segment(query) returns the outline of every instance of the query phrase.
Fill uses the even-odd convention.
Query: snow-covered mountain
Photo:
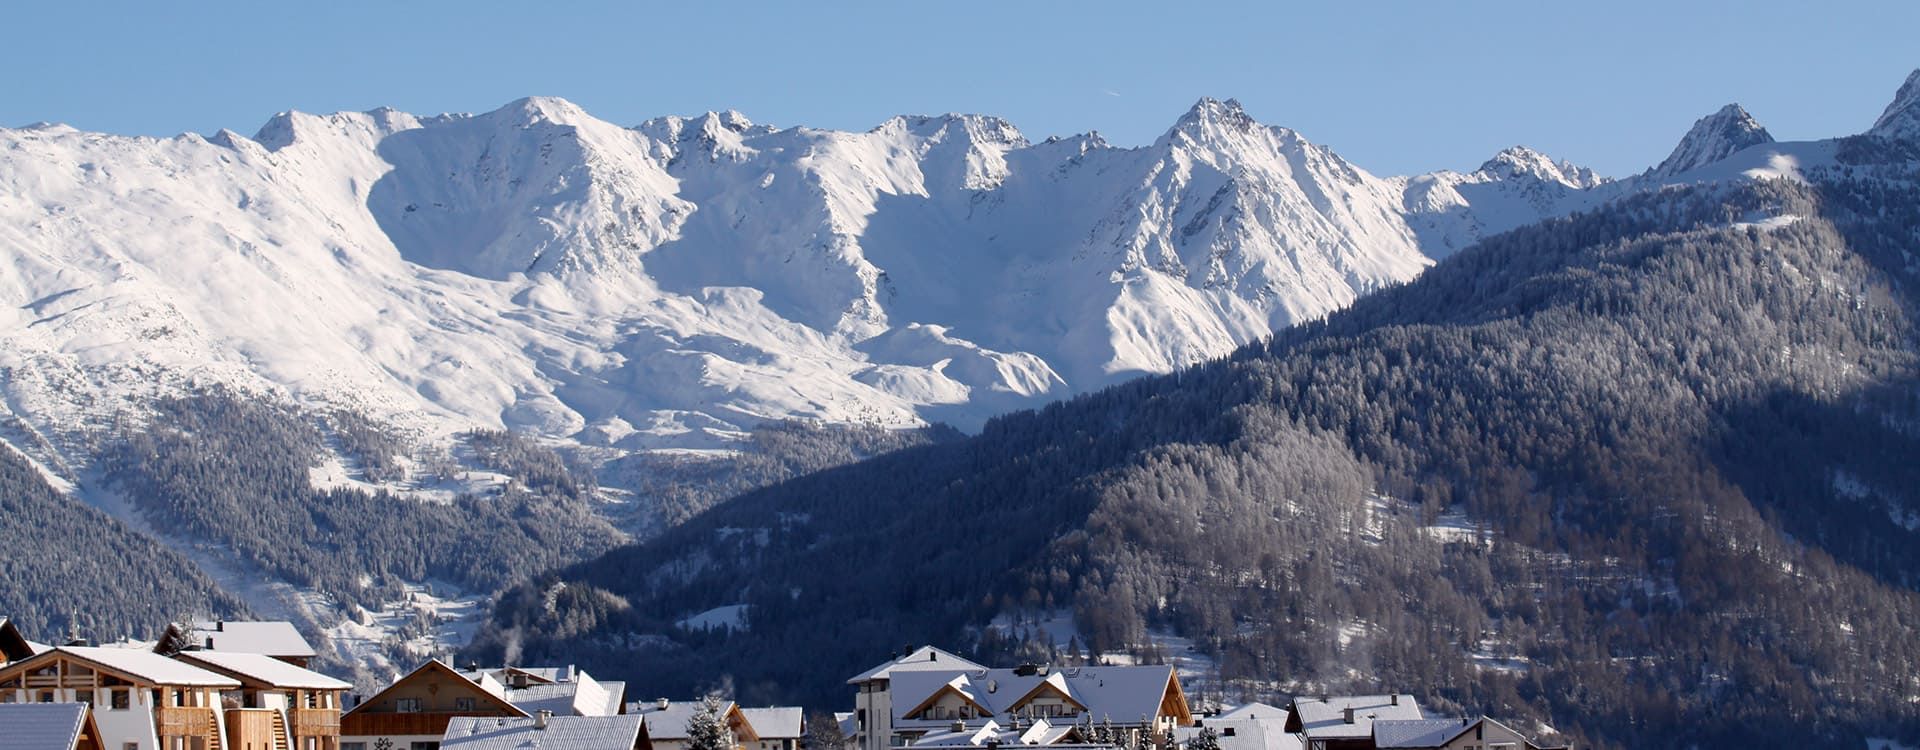
[[[1771,143],[1775,140],[1744,108],[1737,104],[1729,104],[1713,114],[1698,120],[1668,157],[1650,171],[1651,176],[1669,177],[1723,160],[1734,153],[1752,146]]]
[[[566,100],[531,97],[482,115],[415,116],[395,111],[275,115],[256,136],[117,137],[46,125],[0,131],[0,356],[10,430],[50,446],[88,420],[192,383],[218,383],[359,410],[430,436],[473,426],[505,426],[622,450],[725,446],[746,425],[783,416],[904,426],[937,419],[969,428],[992,414],[1205,359],[1403,280],[1482,237],[1664,183],[1771,173],[1831,158],[1832,142],[1777,144],[1737,105],[1702,119],[1661,166],[1617,182],[1519,146],[1470,171],[1380,178],[1289,129],[1258,124],[1235,102],[1203,99],[1149,146],[1120,149],[1093,134],[1031,142],[1007,121],[983,116],[895,117],[864,133],[756,125],[737,112],[658,118],[630,128],[599,121]],[[1909,138],[1920,84],[1911,78],[1871,134]]]
[[[1010,123],[984,116],[896,117],[865,133],[759,126],[733,111],[616,127],[560,99],[526,98],[486,114],[419,117],[395,111],[277,115],[251,139],[229,132],[162,139],[110,136],[50,125],[0,131],[0,292],[8,301],[0,334],[8,410],[49,436],[152,394],[210,381],[353,408],[429,432],[495,424],[627,449],[721,445],[742,426],[780,416],[907,425],[934,418],[969,426],[994,413],[1203,359],[1416,274],[1460,242],[1553,213],[1559,195],[1596,183],[1592,175],[1527,152],[1507,152],[1479,172],[1408,180],[1376,177],[1290,130],[1257,124],[1233,101],[1202,100],[1151,146],[1116,149],[1092,134],[1030,144]]]

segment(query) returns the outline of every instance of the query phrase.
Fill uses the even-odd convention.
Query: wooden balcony
[[[202,707],[163,707],[155,709],[156,728],[161,736],[211,737],[215,735],[216,716],[213,709]]]
[[[294,709],[287,712],[292,734],[301,737],[339,736],[341,732],[341,711],[337,709]]]
[[[344,715],[341,720],[340,734],[344,736],[394,736],[417,735],[443,735],[452,718],[460,716],[502,715],[476,711],[472,712],[364,713]]]

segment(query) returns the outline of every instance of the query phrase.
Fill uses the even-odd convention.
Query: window
[[[395,700],[396,712],[405,713],[413,713],[421,711],[421,700],[418,698],[398,698]]]
[[[139,750],[139,744],[136,742],[127,742],[123,744],[123,750]]]
[[[454,704],[455,710],[460,711],[472,711],[475,707],[475,699],[471,697],[460,697],[455,699]]]
[[[440,743],[436,741],[413,741],[410,746],[410,750],[439,750]]]
[[[75,690],[75,701],[86,704],[91,708],[94,703],[94,694],[92,690]]]
[[[55,700],[55,693],[52,691],[41,691],[38,698],[38,702],[43,703],[53,703]]]
[[[368,750],[365,742],[344,742],[340,744],[339,750]]]
[[[111,710],[126,710],[130,708],[131,698],[131,691],[128,689],[109,689],[109,706]]]

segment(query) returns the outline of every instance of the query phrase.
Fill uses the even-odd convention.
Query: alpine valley
[[[1615,181],[1518,146],[1467,172],[1377,177],[1289,129],[1258,124],[1234,102],[1203,99],[1149,146],[1121,149],[1092,134],[1034,142],[992,116],[897,117],[861,133],[757,125],[734,111],[612,125],[561,99],[527,98],[482,115],[277,114],[258,133],[137,139],[40,124],[0,134],[0,544],[37,544],[16,519],[99,518],[111,531],[0,584],[0,610],[32,629],[84,628],[106,638],[190,614],[293,618],[374,683],[418,656],[459,646],[496,660],[590,661],[686,693],[698,675],[729,674],[745,698],[829,704],[877,644],[935,641],[1054,660],[1109,659],[1186,648],[1207,689],[1229,698],[1423,684],[1442,705],[1526,718],[1596,746],[1827,743],[1867,736],[1920,738],[1920,502],[1911,457],[1920,453],[1920,72],[1863,135],[1783,144],[1734,104],[1700,120],[1660,165]],[[130,592],[143,558],[189,572]]]

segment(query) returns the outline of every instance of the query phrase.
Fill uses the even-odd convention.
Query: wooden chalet
[[[436,748],[454,717],[483,717],[530,718],[529,714],[507,699],[504,686],[489,674],[476,682],[440,661],[430,661],[341,715],[340,750],[369,750],[385,738],[396,748],[411,748],[417,743]]]
[[[103,745],[116,750],[220,750],[226,747],[220,714],[223,691],[241,688],[238,680],[176,660],[141,650],[61,645],[0,668],[0,703],[79,703],[89,705]]]
[[[230,750],[339,750],[342,699],[350,684],[267,655],[191,650],[178,653],[176,659],[240,681],[240,690],[223,692],[225,726]]]

